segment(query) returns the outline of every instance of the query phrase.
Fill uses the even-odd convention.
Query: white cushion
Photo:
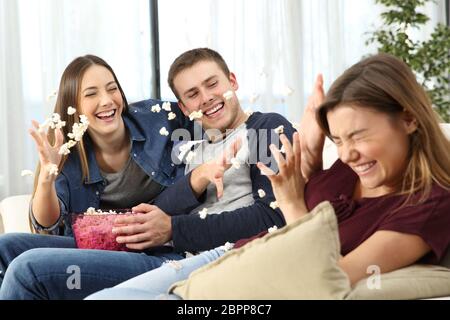
[[[2,217],[3,223],[4,233],[16,232],[23,232],[30,233],[31,231],[29,225],[28,214],[31,195],[19,195],[6,198],[0,202],[0,213]]]

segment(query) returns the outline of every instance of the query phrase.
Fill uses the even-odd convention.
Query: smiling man
[[[134,249],[145,249],[171,241],[176,252],[196,252],[211,249],[223,244],[254,235],[271,227],[284,225],[284,220],[279,210],[273,209],[275,199],[268,179],[260,174],[256,165],[258,161],[277,166],[268,148],[271,143],[279,144],[275,128],[283,127],[286,134],[291,137],[294,130],[289,122],[279,114],[254,112],[250,116],[243,111],[235,92],[239,87],[236,77],[228,68],[220,54],[208,48],[199,48],[185,52],[176,59],[170,67],[168,79],[169,85],[178,99],[178,105],[184,114],[196,119],[205,132],[205,139],[197,141],[192,147],[189,156],[185,158],[186,165],[185,170],[186,175],[159,196],[157,206],[143,204],[132,209],[146,214],[135,217],[119,218],[116,222],[128,226],[115,228],[114,232],[120,235],[116,240]],[[182,212],[175,212],[171,209],[173,203],[193,203],[192,199],[197,199],[197,205]],[[226,150],[231,150],[232,160],[228,157],[230,153]],[[142,227],[134,227],[137,223]]]
[[[198,111],[202,111],[203,116],[199,119],[204,130],[213,129],[220,130],[223,134],[227,130],[232,130],[236,128],[247,120],[248,116],[241,108],[239,102],[233,93],[239,88],[235,75],[231,72],[218,54],[212,50],[206,49],[198,49],[179,57],[173,64],[169,72],[169,84],[172,90],[179,100],[179,105],[184,114],[188,116],[193,112]],[[194,62],[198,59],[202,59],[197,62]]]
[[[204,264],[218,257],[215,248],[222,254],[230,248],[232,243],[265,231],[274,226],[280,227],[286,224],[281,211],[277,209],[274,195],[269,179],[261,174],[257,166],[257,162],[263,162],[277,171],[276,160],[272,157],[269,147],[272,143],[279,146],[279,135],[282,131],[291,138],[294,130],[290,122],[279,114],[255,112],[249,115],[243,111],[235,92],[239,87],[236,77],[228,68],[220,54],[208,48],[200,48],[185,52],[174,61],[169,71],[168,81],[171,88],[177,97],[179,107],[184,114],[197,122],[204,129],[204,135],[200,140],[187,142],[188,149],[184,149],[185,175],[172,186],[159,195],[154,205],[142,204],[132,209],[143,214],[136,216],[117,218],[115,222],[119,225],[112,231],[118,235],[117,241],[132,249],[142,250],[169,243],[177,253],[187,251],[192,253],[205,252],[198,256]],[[127,292],[123,294],[121,287],[133,287],[165,293],[173,281],[185,279],[188,275],[190,268],[183,268],[177,260],[157,270],[163,272],[167,271],[177,277],[158,277],[156,281],[151,272],[140,275],[125,282],[112,289],[107,289],[91,296],[87,299],[133,299],[134,295]],[[194,207],[182,209],[178,204],[190,204]],[[117,289],[117,294],[109,295]]]

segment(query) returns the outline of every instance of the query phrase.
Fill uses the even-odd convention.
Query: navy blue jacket
[[[206,219],[201,219],[198,214],[184,214],[201,204],[202,196],[197,204],[189,183],[190,179],[190,174],[178,180],[172,187],[168,188],[159,195],[155,202],[161,209],[172,216],[172,239],[176,252],[196,252],[210,249],[223,245],[227,242],[234,242],[240,239],[251,237],[274,226],[281,227],[286,224],[280,209],[273,210],[269,204],[275,200],[269,179],[261,174],[256,165],[257,161],[264,161],[259,156],[265,154],[272,164],[276,163],[268,147],[273,142],[277,140],[278,136],[273,130],[280,125],[284,125],[284,132],[291,141],[294,129],[289,121],[279,114],[254,112],[247,121],[247,129],[255,129],[257,133],[261,133],[249,140],[250,154],[257,155],[250,165],[250,171],[254,204],[243,208],[218,214],[208,215]],[[267,196],[260,198],[258,194],[259,189],[265,190]],[[179,206],[180,202],[186,204],[187,210]]]
[[[172,102],[171,109],[177,115],[174,120],[168,120],[168,112],[163,110],[157,113],[151,111],[151,106],[163,102],[151,99],[131,104],[122,116],[126,127],[129,131],[131,142],[131,149],[130,154],[139,166],[155,181],[161,185],[161,191],[166,187],[171,185],[178,179],[184,176],[184,167],[173,164],[171,154],[173,143],[170,138],[173,131],[179,128],[186,128],[192,132],[193,128],[192,122],[184,116],[176,104]],[[104,180],[100,173],[89,136],[86,134],[83,138],[86,148],[90,179],[82,182],[80,160],[75,148],[69,155],[62,169],[55,182],[55,186],[60,206],[60,218],[52,227],[44,228],[38,224],[31,212],[31,219],[35,228],[55,234],[73,235],[69,213],[77,213],[84,212],[90,207],[99,208],[101,196],[105,186]],[[168,131],[169,136],[163,136],[159,132],[164,125]],[[64,221],[64,230],[59,230],[60,221]],[[170,210],[179,210],[179,208],[171,206]],[[189,204],[178,203],[179,205],[188,206]]]

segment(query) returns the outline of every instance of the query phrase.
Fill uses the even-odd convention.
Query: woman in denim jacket
[[[33,196],[30,206],[30,219],[35,230],[42,233],[49,233],[55,236],[36,234],[8,234],[0,236],[0,297],[8,297],[20,281],[32,281],[21,276],[28,261],[41,261],[45,268],[44,278],[51,275],[55,287],[43,291],[41,299],[66,296],[73,299],[85,297],[88,293],[111,286],[159,266],[166,260],[177,260],[184,257],[164,245],[142,253],[86,250],[70,250],[76,246],[72,233],[69,213],[84,213],[89,207],[106,209],[121,208],[130,208],[138,204],[152,201],[167,212],[177,212],[179,206],[189,209],[190,203],[168,202],[169,196],[156,198],[164,188],[174,183],[184,172],[184,168],[171,162],[172,142],[169,135],[177,128],[191,129],[192,125],[174,105],[169,111],[169,104],[165,103],[165,111],[153,106],[162,102],[155,100],[142,101],[129,106],[123,91],[112,68],[101,58],[91,55],[75,58],[66,68],[61,79],[55,110],[61,120],[67,123],[60,129],[39,130],[39,125],[35,120],[30,132],[37,146],[40,162],[37,172]],[[69,133],[75,123],[81,123],[89,123],[86,133],[67,155],[62,155],[59,151],[66,137],[73,138]],[[82,283],[70,282],[71,270],[78,270],[81,274]],[[30,298],[25,291],[15,297],[21,299]],[[193,206],[198,205],[197,199],[193,198]]]

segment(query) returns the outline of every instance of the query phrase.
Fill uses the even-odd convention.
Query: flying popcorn
[[[226,252],[227,251],[231,250],[234,246],[234,244],[229,242],[227,242],[222,246],[218,248],[221,249]]]
[[[201,219],[205,219],[208,214],[207,210],[208,212],[207,208],[203,208],[200,212],[199,210],[199,214]]]
[[[265,191],[261,189],[259,189],[258,192],[258,194],[260,198],[264,198],[266,195]]]
[[[51,117],[52,122],[56,123],[60,121],[61,119],[60,115],[57,113],[53,113]]]
[[[298,131],[300,131],[300,124],[298,123],[292,123],[293,128]]]
[[[172,111],[171,110],[171,106],[170,102],[164,102],[162,105],[162,109],[168,112]]]
[[[278,228],[276,225],[274,226],[269,228],[268,231],[270,233],[271,233],[275,232]]]
[[[223,97],[227,100],[228,100],[232,99],[233,95],[233,91],[229,90],[230,91],[226,91],[223,95]]]
[[[282,90],[282,95],[286,97],[291,96],[293,93],[294,92],[293,89],[288,86],[285,86]]]
[[[274,129],[275,133],[280,134],[284,133],[284,127],[285,126],[282,125],[278,126],[278,127]]]
[[[27,170],[23,170],[22,169],[21,174],[22,177],[27,176],[32,176],[34,175],[33,171],[29,170],[25,169]]]
[[[54,176],[58,175],[58,166],[55,164],[50,164],[48,168],[48,173],[51,175],[56,175]]]
[[[169,134],[169,133],[165,127],[162,127],[159,132],[161,134],[159,135],[168,136]]]
[[[48,118],[43,122],[45,123],[40,124],[38,130],[40,132],[44,132],[49,128],[53,129],[57,128],[60,129],[66,125],[66,123],[65,121],[61,121],[60,115],[57,113],[53,113],[50,118]]]
[[[244,112],[248,115],[246,116],[251,116],[253,114],[253,110],[249,108],[247,108]]]
[[[81,141],[82,138],[87,128],[85,128],[85,125],[78,123],[74,123],[72,128],[72,132],[70,133],[68,133],[68,137],[76,141]]]
[[[168,120],[172,120],[176,118],[176,114],[173,112],[169,112],[168,116]]]
[[[198,111],[193,111],[189,116],[189,118],[192,122],[195,119],[200,119],[203,115],[202,111],[200,110]]]
[[[240,168],[240,163],[238,159],[234,157],[230,159],[230,161],[233,167],[233,168],[238,169]]]
[[[53,99],[57,97],[57,92],[56,90],[52,92],[47,96],[47,102],[48,102]]]
[[[159,104],[155,104],[157,105],[153,105],[151,108],[151,112],[158,113],[161,111],[161,108]]]
[[[278,204],[277,201],[274,201],[270,203],[270,207],[274,210],[278,208]]]
[[[88,122],[87,116],[82,114],[82,115],[79,116],[80,120],[81,123],[87,126],[89,125],[89,120]]]
[[[63,144],[60,148],[58,152],[58,154],[63,155],[68,155],[70,152],[70,148],[69,148],[67,143],[66,143],[64,144]],[[72,141],[74,140],[69,140]]]
[[[76,145],[76,141],[72,140],[67,141],[69,142],[63,144],[60,148],[58,153],[64,155],[66,155],[70,153],[70,148],[71,148]]]
[[[259,94],[254,93],[250,96],[249,101],[249,103],[252,104],[254,104],[259,97]]]
[[[58,122],[54,124],[54,128],[52,129],[62,129],[62,126],[63,128],[66,124],[66,122],[64,121],[58,121]]]
[[[68,155],[70,152],[70,148],[74,147],[76,145],[77,141],[81,141],[82,138],[84,134],[87,130],[89,125],[89,121],[85,115],[80,115],[79,117],[81,123],[74,123],[72,127],[72,132],[68,133],[68,137],[73,140],[69,140],[66,144],[65,142],[60,148],[58,153],[62,155]]]
[[[67,110],[67,114],[70,115],[72,115],[76,113],[76,109],[71,106],[69,106]]]

